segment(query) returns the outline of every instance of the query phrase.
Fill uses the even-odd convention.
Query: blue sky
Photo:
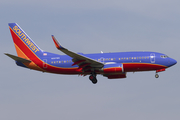
[[[96,53],[101,51],[106,52],[141,51],[154,51],[164,53],[178,61],[180,60],[179,54],[180,34],[180,9],[179,7],[180,1],[176,0],[153,0],[149,1],[137,0],[123,0],[119,1],[113,0],[94,0],[88,1],[76,0],[78,1],[68,0],[64,1],[60,0],[43,1],[27,0],[26,1],[20,0],[13,1],[9,0],[0,0],[0,37],[1,41],[0,48],[1,53],[0,72],[0,119],[5,120],[33,120],[31,119],[48,120],[50,119],[57,120],[61,119],[66,120],[72,119],[77,120],[107,120],[111,119],[138,120],[158,120],[160,119],[167,120],[171,119],[176,120],[180,119],[180,102],[179,90],[180,92],[179,70],[180,66],[177,64],[171,68],[167,69],[165,72],[159,73],[160,77],[155,79],[155,72],[128,73],[126,79],[110,80],[102,76],[98,76],[98,84],[94,85],[89,81],[88,77],[50,74],[17,67],[13,60],[4,55],[5,52],[16,55],[16,53],[8,26],[9,21],[18,23],[40,48],[47,51],[59,54],[63,54],[55,48],[54,44],[51,38],[52,33],[59,40],[62,45],[71,50],[76,52],[91,53]]]

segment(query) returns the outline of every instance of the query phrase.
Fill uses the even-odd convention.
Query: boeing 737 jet
[[[64,47],[60,44],[58,42],[54,36],[52,35],[53,40],[57,49],[66,54],[67,55],[61,55],[48,52],[41,50],[21,28],[17,23],[9,23],[9,27],[15,47],[16,48],[17,56],[6,53],[4,54],[15,60],[16,64],[19,66],[27,68],[44,72],[60,74],[75,75],[80,75],[84,76],[89,75],[89,79],[95,84],[97,83],[97,78],[95,77],[99,74],[109,79],[126,78],[126,73],[129,72],[151,71],[155,71],[155,77],[157,78],[160,76],[156,73],[160,72],[165,71],[165,69],[174,65],[177,63],[176,60],[173,59],[164,54],[156,52],[127,52],[105,53],[100,53],[90,54],[76,53],[69,50]]]

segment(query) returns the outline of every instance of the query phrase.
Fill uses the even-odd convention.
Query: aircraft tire
[[[92,80],[92,83],[95,84],[97,83],[97,79],[96,78]]]
[[[93,84],[96,84],[97,82],[96,76],[95,78],[93,75],[90,75],[89,78]]]
[[[159,78],[159,75],[157,74],[155,74],[155,78]]]

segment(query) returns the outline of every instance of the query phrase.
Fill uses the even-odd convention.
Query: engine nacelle
[[[116,63],[112,64],[108,64],[104,65],[103,70],[104,73],[106,74],[111,73],[109,74],[118,73],[123,73],[124,72],[123,65],[124,64],[119,63]]]

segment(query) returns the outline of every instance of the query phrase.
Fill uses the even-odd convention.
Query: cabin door
[[[47,68],[47,59],[43,59],[43,68]]]
[[[150,55],[150,61],[151,63],[155,63],[155,55],[156,54],[152,53]]]

